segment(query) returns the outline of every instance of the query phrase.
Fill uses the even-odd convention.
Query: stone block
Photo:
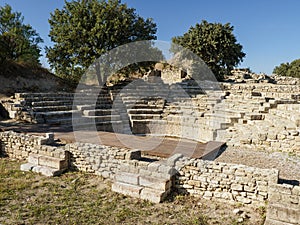
[[[127,153],[126,154],[125,159],[129,160],[133,160],[134,159],[139,160],[141,157],[141,151],[139,150],[133,150]]]
[[[51,177],[60,175],[63,171],[64,170],[58,170],[54,168],[50,168],[45,166],[37,166],[33,167],[32,171],[35,172],[40,173],[45,176]]]
[[[283,222],[290,224],[299,224],[300,215],[300,211],[299,208],[285,207],[278,205],[269,204],[269,206],[267,212],[267,218]]]
[[[237,184],[232,184],[231,187],[232,190],[237,191],[243,191],[243,185]]]
[[[116,174],[115,179],[118,182],[131,184],[138,185],[139,181],[139,175],[137,174],[124,172],[120,172]]]
[[[161,163],[157,162],[152,162],[154,163],[150,163],[148,166],[149,171],[154,172],[158,172],[159,168],[161,165]]]
[[[31,171],[35,165],[31,163],[25,163],[27,164],[23,164],[20,166],[20,170],[23,171]]]
[[[182,155],[184,154],[178,153],[173,155],[167,159],[167,165],[172,167],[175,166],[176,162],[181,158],[185,156]]]
[[[38,165],[39,161],[39,158],[40,156],[36,154],[29,154],[28,159],[28,163],[35,164],[33,165]]]
[[[112,185],[112,191],[122,194],[137,198],[141,197],[140,196],[141,190],[143,189],[142,187],[130,184],[122,183],[118,182],[114,182]]]
[[[157,190],[149,188],[145,188],[143,189],[142,190],[140,196],[141,199],[148,200],[151,202],[155,203],[159,203],[163,201],[167,196],[168,192]]]
[[[250,204],[252,201],[253,200],[240,196],[236,196],[236,200],[239,202],[246,204]]]
[[[164,179],[160,178],[156,178],[148,176],[140,176],[139,179],[139,185],[142,186],[149,188],[155,189],[158,190],[165,191],[170,189],[172,184],[171,180]]]
[[[59,170],[67,169],[68,167],[68,161],[66,160],[56,158],[52,157],[44,156],[40,156],[38,160],[38,165],[43,166],[51,167],[52,168]]]

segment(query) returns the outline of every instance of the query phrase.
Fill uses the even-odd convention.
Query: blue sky
[[[190,27],[204,20],[211,22],[231,23],[234,27],[234,32],[246,55],[244,62],[238,67],[250,67],[255,73],[263,72],[268,74],[272,73],[273,68],[283,62],[288,62],[300,58],[300,15],[299,11],[300,7],[300,1],[296,0],[254,0],[250,1],[234,0],[190,0],[186,1],[178,0],[122,0],[123,3],[127,3],[128,6],[135,8],[137,13],[144,18],[149,17],[153,18],[158,28],[157,39],[163,41],[170,41],[172,37],[184,34]],[[48,22],[51,13],[57,8],[61,9],[64,4],[64,0],[0,0],[0,5],[8,4],[12,6],[14,10],[22,13],[26,22],[33,26],[44,40],[42,47],[52,45],[48,36],[50,28]],[[46,66],[46,60],[44,57],[41,62]]]

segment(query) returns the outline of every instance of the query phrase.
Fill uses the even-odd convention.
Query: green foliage
[[[177,44],[186,48],[190,50],[194,53],[198,55],[209,67],[217,78],[218,80],[222,80],[224,75],[230,73],[231,70],[240,63],[245,56],[245,54],[242,50],[242,45],[239,44],[233,34],[233,27],[228,22],[224,25],[220,23],[208,23],[207,21],[203,20],[200,24],[196,24],[195,27],[192,27],[182,36],[175,37],[172,39],[173,43]]]
[[[293,77],[300,78],[300,59],[296,59],[290,63],[283,63],[278,66],[275,67],[273,71],[273,73],[281,76],[288,76]]]
[[[65,1],[65,4],[62,10],[57,9],[52,13],[49,21],[50,25],[50,34],[51,40],[55,43],[54,46],[46,49],[48,59],[51,66],[55,71],[57,75],[68,78],[74,81],[78,81],[83,72],[98,58],[106,52],[121,45],[135,41],[156,39],[156,24],[150,19],[144,19],[135,13],[135,9],[128,8],[126,4],[122,4],[115,0],[104,1],[94,0],[74,0],[69,2]]]
[[[38,44],[43,42],[38,33],[28,24],[24,24],[24,19],[20,12],[13,12],[11,6],[6,4],[5,6],[0,8],[0,64],[2,64],[6,61],[10,61],[23,62],[35,65],[39,64],[40,50]]]

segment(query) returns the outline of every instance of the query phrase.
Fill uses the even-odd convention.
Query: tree
[[[0,47],[1,51],[0,56],[0,63],[4,64],[4,61],[10,61],[24,62],[32,64],[39,64],[40,48],[38,44],[43,42],[43,41],[37,32],[28,24],[24,24],[24,18],[20,12],[13,12],[11,6],[6,4],[5,6],[0,8]]]
[[[68,2],[66,1],[62,10],[57,9],[52,13],[49,21],[50,25],[50,34],[51,40],[55,43],[54,46],[46,49],[47,56],[51,67],[59,76],[66,77],[74,81],[78,81],[83,72],[100,56],[106,52],[121,45],[135,41],[144,40],[151,40],[156,39],[156,24],[150,19],[144,19],[135,13],[135,9],[128,8],[126,4],[122,4],[115,0],[102,1],[96,0],[77,0]]]
[[[275,67],[273,71],[273,73],[281,76],[287,76],[300,78],[300,59],[296,59],[290,63],[283,63],[278,66]]]
[[[241,62],[245,56],[245,54],[242,50],[242,45],[239,44],[233,34],[233,27],[228,22],[224,25],[220,23],[208,23],[207,21],[203,20],[200,24],[196,24],[195,27],[191,27],[183,36],[179,36],[172,38],[173,43],[174,43],[188,49],[199,56],[209,67],[216,76],[218,80],[222,80],[224,75],[230,73],[231,70]]]

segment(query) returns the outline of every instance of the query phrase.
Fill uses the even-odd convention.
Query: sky
[[[152,18],[157,25],[157,40],[170,42],[172,37],[183,35],[190,27],[206,19],[208,22],[229,23],[234,27],[234,33],[239,43],[243,46],[243,50],[246,54],[244,61],[237,67],[249,67],[253,72],[271,74],[275,66],[287,62],[300,58],[300,0],[253,0],[249,1],[243,0],[167,0],[121,0],[122,3],[126,3],[130,7],[135,8],[137,14],[145,18]],[[11,5],[14,11],[21,12],[24,17],[25,23],[30,24],[40,35],[44,39],[44,43],[40,45],[43,49],[46,46],[52,46],[53,44],[48,36],[50,28],[48,21],[50,15],[56,8],[62,9],[64,4],[64,0],[0,0],[0,6],[7,4]],[[43,66],[47,66],[47,60],[44,55],[41,59]]]

